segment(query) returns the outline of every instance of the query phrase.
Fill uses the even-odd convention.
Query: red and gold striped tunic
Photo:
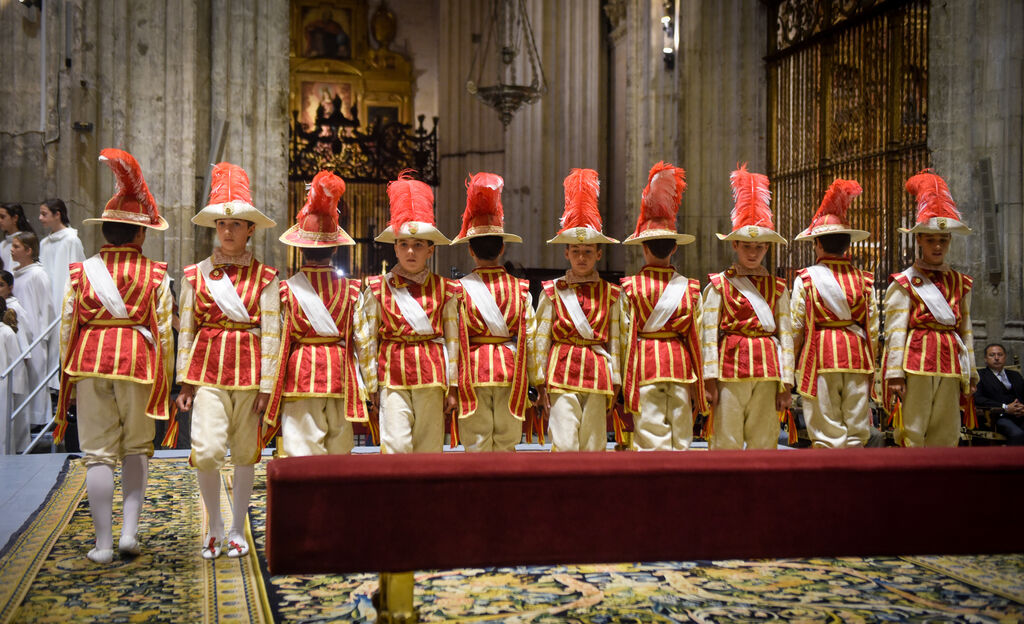
[[[443,311],[448,302],[461,296],[461,288],[458,282],[430,273],[421,285],[395,274],[389,274],[395,288],[406,288],[411,296],[420,304],[435,333],[426,335],[418,334],[404,318],[400,309],[385,281],[386,276],[372,276],[366,279],[366,285],[372,295],[379,303],[380,311],[379,328],[378,381],[391,389],[409,389],[433,386],[440,386],[446,389],[449,384],[443,342],[437,340],[445,337]]]
[[[700,283],[694,279],[687,279],[686,289],[675,310],[660,330],[646,334],[643,329],[670,281],[679,275],[672,267],[644,266],[637,275],[622,278],[621,282],[631,321],[630,336],[624,358],[623,383],[625,406],[633,413],[639,413],[639,387],[660,382],[692,383],[698,380],[701,360],[697,322],[700,315]],[[697,392],[698,404],[702,405],[701,388]]]
[[[974,371],[962,371],[958,356],[960,349],[956,334],[963,320],[963,312],[961,304],[969,295],[973,282],[971,277],[953,270],[945,271],[924,271],[927,276],[945,297],[953,311],[956,319],[956,325],[945,325],[938,322],[913,287],[906,275],[899,273],[893,275],[891,279],[907,292],[910,299],[909,318],[903,356],[903,371],[916,374],[960,377],[963,373],[971,375]],[[973,347],[970,354],[973,358]]]
[[[260,334],[262,310],[260,301],[262,293],[276,278],[276,270],[253,259],[246,267],[232,264],[216,267],[210,277],[216,277],[215,272],[224,272],[234,285],[250,318],[250,322],[237,322],[230,319],[215,302],[197,265],[184,267],[184,278],[194,292],[193,315],[195,333],[184,368],[179,361],[179,371],[185,371],[179,381],[196,385],[204,385],[236,390],[261,389],[261,338]]]
[[[620,381],[618,370],[619,347],[618,330],[621,288],[602,280],[570,284],[563,279],[543,282],[543,295],[552,313],[550,320],[544,318],[538,308],[538,356],[547,358],[545,377],[548,387],[565,391],[579,391],[611,395]],[[580,334],[555,289],[574,289],[582,310],[594,331],[593,340],[584,339]],[[550,336],[551,348],[546,354],[541,335]],[[606,358],[596,351],[595,346],[607,350],[610,357]],[[540,327],[550,321],[550,330]]]
[[[468,365],[473,385],[481,386],[513,386],[509,401],[512,414],[523,419],[527,404],[527,390],[529,381],[527,370],[527,346],[530,340],[532,313],[529,302],[529,282],[509,275],[502,267],[485,267],[474,270],[491,293],[509,331],[509,337],[494,336],[490,331],[481,313],[474,303],[468,291],[464,291],[464,296],[461,316],[466,327],[469,344]],[[514,351],[507,346],[508,341],[515,345]]]
[[[339,338],[321,336],[317,334],[287,282],[282,280],[280,287],[283,322],[283,335],[288,343],[285,359],[286,365],[281,367],[282,396],[303,397],[321,396],[348,397],[345,385],[346,379],[355,382],[352,335],[352,320],[361,285],[360,280],[339,278],[331,266],[304,266],[300,270],[308,279],[335,321],[340,333]]]
[[[720,381],[757,379],[770,380],[781,380],[783,376],[782,363],[779,359],[779,347],[773,339],[775,332],[768,332],[761,323],[749,300],[728,281],[727,276],[735,275],[735,269],[730,268],[726,272],[709,275],[710,287],[717,291],[721,299],[718,328],[718,377]],[[786,279],[767,275],[746,275],[771,308],[777,312],[779,301],[786,291]],[[776,312],[776,323],[780,315]]]
[[[171,316],[172,304],[167,276],[167,264],[146,259],[138,245],[104,245],[98,255],[105,265],[124,302],[127,313],[127,318],[116,318],[104,307],[89,281],[81,262],[72,264],[63,307],[61,335],[63,379],[61,383],[59,417],[66,414],[73,390],[72,383],[84,377],[119,379],[153,385],[146,415],[156,419],[167,419],[169,415],[170,372],[173,359]],[[67,422],[58,417],[58,434],[62,437]]]
[[[803,331],[806,336],[798,361],[798,391],[805,396],[815,396],[818,373],[837,372],[870,374],[874,372],[874,353],[876,348],[878,328],[877,309],[873,286],[873,275],[854,266],[848,257],[824,257],[818,263],[829,268],[846,296],[851,315],[850,320],[843,320],[826,304],[806,268],[798,271],[793,304],[793,325],[795,331]],[[857,334],[853,327],[860,327],[864,333],[863,337]]]

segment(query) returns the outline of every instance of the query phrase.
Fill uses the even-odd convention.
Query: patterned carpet
[[[567,622],[592,623],[768,621],[833,622],[1024,622],[1024,555],[1003,555],[979,557],[932,557],[673,562],[637,564],[503,568],[421,572],[416,575],[416,598],[422,622]],[[373,622],[376,615],[369,598],[377,585],[377,574],[267,577],[262,553],[264,517],[264,465],[259,466],[250,523],[256,547],[249,559],[233,560],[223,557],[212,564],[199,558],[203,516],[195,477],[183,459],[153,461],[142,530],[143,554],[132,560],[116,559],[112,566],[94,566],[85,557],[93,535],[84,492],[84,468],[73,462],[43,507],[0,556],[0,622]],[[229,504],[230,481],[225,477],[224,506]]]

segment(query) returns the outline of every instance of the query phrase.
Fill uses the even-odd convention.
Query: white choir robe
[[[55,311],[60,311],[62,307],[65,288],[69,277],[69,264],[77,262],[81,262],[86,259],[82,243],[75,229],[68,227],[50,234],[40,241],[40,261],[51,281],[51,294]],[[59,360],[60,347],[59,338],[49,341],[48,350],[48,362],[52,365]],[[50,387],[55,390],[59,389],[59,378],[55,376],[50,381]]]
[[[43,267],[39,262],[14,270],[14,281],[13,294],[20,302],[26,313],[26,328],[32,340],[46,329],[56,317],[51,298],[50,281]],[[29,382],[32,389],[44,379],[47,370],[58,362],[49,362],[48,342],[46,338],[31,351],[29,363]],[[52,406],[49,391],[43,388],[34,398],[29,408],[30,412],[29,422],[34,425],[47,423],[52,415]],[[59,342],[59,327],[55,327],[48,338]]]
[[[18,360],[23,346],[14,330],[0,321],[0,372],[6,370],[10,365]],[[25,364],[18,365],[8,378],[0,381],[0,400],[6,400],[8,393],[14,394],[10,407],[13,411],[21,401],[27,392],[27,382]],[[23,413],[11,423],[11,436],[14,442],[13,450],[18,453],[27,446],[29,441],[28,413]],[[5,430],[0,430],[0,438],[6,445]],[[8,412],[4,409],[0,413],[9,416]]]
[[[77,234],[77,230],[66,227],[60,231],[52,233],[44,238],[40,242],[39,262],[43,265],[51,281],[51,296],[55,310],[60,310],[66,284],[69,277],[69,265],[76,262],[81,262],[86,259],[82,243]]]
[[[14,268],[14,263],[11,254],[10,249],[16,233],[11,234],[6,234],[4,238],[0,242],[0,259],[3,263],[3,268],[13,274]]]

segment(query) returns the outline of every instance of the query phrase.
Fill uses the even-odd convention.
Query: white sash
[[[845,292],[836,279],[832,270],[823,264],[816,264],[806,268],[815,288],[825,304],[840,320],[845,321],[851,320],[852,315]],[[849,326],[850,330],[861,338],[866,340],[866,334],[863,327],[855,323]]]
[[[122,297],[105,264],[98,254],[83,261],[83,268],[90,284],[106,310],[115,318],[122,319],[128,318],[127,309]],[[141,325],[133,325],[132,328],[141,333],[145,340],[151,344],[155,344],[152,333],[148,327]]]
[[[389,273],[385,277],[385,281],[390,292],[394,298],[404,318],[410,325],[415,332],[421,335],[427,335],[436,333],[430,322],[428,317],[419,302],[404,287],[398,288],[392,284],[393,274]]]
[[[385,282],[401,312],[403,317],[410,325],[415,332],[421,335],[427,335],[436,333],[427,315],[418,301],[404,287],[400,288],[394,286],[392,282],[393,274],[389,272],[385,277]],[[446,376],[447,376],[450,359],[443,335],[430,340],[441,345],[444,358]]]
[[[287,280],[290,287],[303,312],[318,335],[326,337],[339,337],[340,333],[334,318],[330,313],[320,297],[315,290],[305,274],[300,271]]]
[[[730,284],[740,292],[751,304],[759,320],[765,331],[771,333],[775,332],[776,326],[773,310],[760,292],[746,276],[738,276],[732,277],[725,275]]]
[[[643,327],[642,332],[651,333],[660,331],[678,307],[687,290],[688,279],[681,275],[676,275],[667,285],[658,300],[650,316]]]
[[[555,290],[560,299],[567,310],[571,319],[579,334],[586,340],[594,340],[595,336],[594,331],[589,321],[583,311],[576,295],[575,289],[571,288],[559,289],[556,284]],[[589,345],[591,349],[600,356],[610,361],[611,356],[603,345],[598,344],[596,345]]]
[[[459,280],[470,297],[473,304],[480,313],[491,334],[498,337],[509,337],[510,333],[505,319],[490,290],[477,273],[470,273]]]
[[[932,315],[939,323],[956,327],[957,323],[955,314],[946,298],[930,279],[914,265],[902,273],[907,277],[912,288],[925,304]],[[954,330],[953,334],[958,345],[958,357],[961,368],[961,374],[965,379],[969,379],[973,368],[966,346],[958,331]]]
[[[207,284],[210,293],[217,306],[233,321],[241,323],[250,323],[251,319],[245,306],[226,272],[218,279],[211,279],[210,273],[213,268],[212,261],[208,258],[200,262],[198,266]]]
[[[83,267],[90,284],[104,307],[114,318],[123,319],[128,317],[126,306],[118,289],[104,262],[98,254],[87,259],[83,263]]]
[[[928,277],[915,266],[911,266],[904,273],[914,290],[922,300],[933,316],[939,323],[947,325],[956,326],[955,314],[945,297]],[[915,284],[917,280],[921,284]]]

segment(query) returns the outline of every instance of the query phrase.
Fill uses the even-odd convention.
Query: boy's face
[[[574,273],[581,276],[588,275],[593,272],[597,262],[602,256],[602,251],[597,244],[571,244],[566,247],[564,254],[566,258],[569,262],[571,269]]]
[[[761,242],[739,241],[732,241],[732,246],[737,258],[737,262],[745,269],[751,270],[756,269],[761,266],[768,249],[768,243]]]
[[[61,224],[60,213],[52,211],[44,204],[41,204],[39,208],[40,213],[39,220],[45,229],[49,231],[53,231]]]
[[[426,267],[428,261],[434,252],[435,246],[428,241],[421,239],[408,238],[399,240],[394,243],[394,247],[398,262],[402,269],[408,273],[415,274],[422,272]]]
[[[0,298],[6,299],[12,295],[12,286],[0,277]]]
[[[945,256],[948,252],[951,240],[951,234],[945,233],[922,233],[917,235],[917,244],[923,261],[929,264],[936,265],[943,264]]]
[[[247,241],[254,232],[255,227],[253,223],[248,221],[235,219],[217,219],[215,222],[217,233],[217,238],[224,253],[232,256],[242,254],[245,250]]]

